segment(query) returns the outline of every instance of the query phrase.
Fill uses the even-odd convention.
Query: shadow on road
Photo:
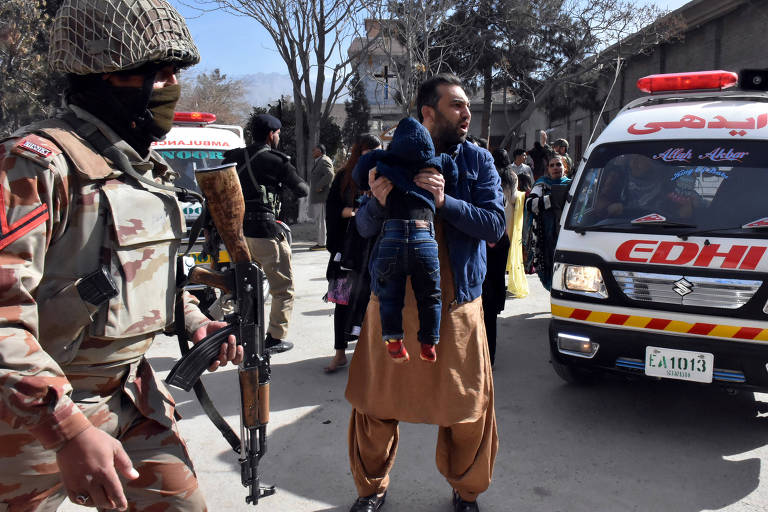
[[[608,377],[591,386],[582,387],[567,385],[556,376],[550,366],[546,332],[549,320],[522,315],[499,320],[498,331],[507,333],[497,349],[495,384],[501,446],[497,461],[497,477],[489,493],[504,493],[527,510],[621,510],[666,510],[680,512],[722,508],[747,496],[759,486],[760,456],[747,453],[768,444],[767,420],[759,415],[765,412],[766,404],[756,401],[752,392],[729,395],[720,388],[673,381],[626,380],[620,377]]]
[[[608,378],[590,387],[573,387],[562,382],[550,367],[546,333],[549,320],[538,312],[500,318],[496,366],[494,371],[496,406],[500,443],[492,486],[479,500],[484,511],[506,512],[514,510],[553,512],[675,511],[688,512],[723,508],[748,496],[760,485],[761,454],[749,453],[768,444],[767,405],[754,399],[753,393],[727,394],[720,389],[685,383]],[[346,369],[330,376],[321,371],[330,356],[283,363],[280,355],[274,356],[271,398],[272,422],[269,429],[269,452],[261,463],[263,479],[287,492],[332,505],[319,510],[347,511],[356,494],[348,465],[347,430],[350,408],[343,395],[347,376]],[[435,512],[449,510],[450,488],[434,466],[437,428],[431,425],[403,425],[386,510]],[[223,415],[237,416],[239,409],[235,372],[231,369],[204,375],[204,382]],[[190,418],[204,414],[192,395],[172,389],[183,417]],[[239,473],[235,453],[221,450],[218,459]],[[161,372],[173,364],[172,358],[152,358],[152,365]],[[289,413],[300,418],[277,427]]]

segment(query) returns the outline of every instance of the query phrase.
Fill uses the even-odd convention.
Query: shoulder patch
[[[42,165],[46,165],[56,156],[63,152],[54,143],[35,134],[28,134],[17,141],[11,149],[11,153],[38,162]]]

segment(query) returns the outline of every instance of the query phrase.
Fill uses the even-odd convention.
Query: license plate
[[[712,383],[714,355],[710,353],[706,353],[647,346],[645,357],[645,374],[650,376],[708,383]]]
[[[199,252],[192,252],[188,255],[193,258],[196,265],[212,263],[212,259],[210,255],[207,255],[204,259]],[[225,250],[221,250],[219,253],[219,263],[227,263],[231,261],[228,252]]]

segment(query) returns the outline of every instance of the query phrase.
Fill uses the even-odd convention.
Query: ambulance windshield
[[[200,192],[194,177],[195,169],[218,166],[223,160],[223,155],[224,151],[214,149],[210,150],[188,149],[164,149],[157,149],[158,152],[166,161],[179,175],[174,185],[181,187],[194,190]]]
[[[666,141],[606,144],[595,148],[582,172],[578,187],[573,193],[573,203],[564,227],[578,231],[610,229],[618,231],[679,233],[684,234],[694,228],[697,232],[716,231],[724,236],[750,234],[759,235],[758,231],[743,226],[768,217],[768,203],[765,199],[765,192],[768,188],[768,145],[761,141],[709,140]]]

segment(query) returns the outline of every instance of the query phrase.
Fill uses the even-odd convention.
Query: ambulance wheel
[[[552,366],[556,374],[566,382],[575,385],[588,385],[594,383],[597,378],[597,374],[589,370],[561,363],[553,357],[551,361]]]

